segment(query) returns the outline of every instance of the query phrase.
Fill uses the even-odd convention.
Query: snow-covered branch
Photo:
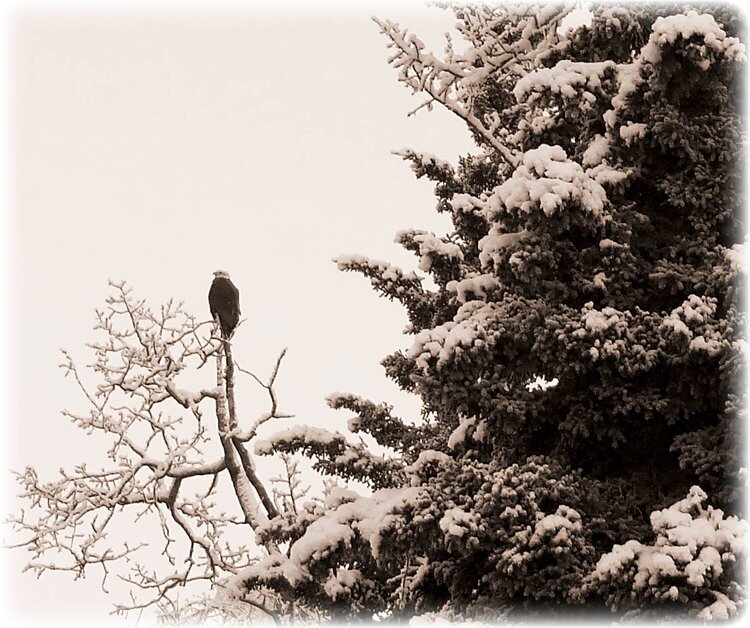
[[[425,94],[428,98],[410,113],[410,115],[423,108],[431,109],[434,103],[438,103],[465,121],[480,142],[488,144],[511,168],[518,165],[520,156],[508,141],[507,129],[497,111],[482,105],[487,95],[481,91],[490,83],[496,83],[504,88],[508,109],[515,105],[507,96],[513,88],[513,81],[525,75],[533,67],[535,62],[551,52],[559,40],[558,29],[563,19],[573,8],[572,2],[545,6],[533,3],[522,3],[512,7],[493,8],[489,5],[457,7],[456,12],[460,18],[459,30],[470,45],[465,52],[458,55],[448,37],[445,58],[440,58],[426,51],[424,43],[414,34],[392,21],[372,18],[389,41],[388,46],[393,52],[387,61],[399,71],[399,80],[415,94]]]
[[[258,382],[269,394],[271,407],[244,430],[234,400],[234,371],[230,346],[211,333],[213,321],[198,321],[173,300],[154,311],[123,282],[110,282],[113,293],[95,319],[100,339],[88,345],[94,353],[94,362],[82,370],[67,350],[61,367],[81,391],[86,407],[79,411],[66,410],[62,413],[87,434],[106,441],[106,456],[99,469],[82,462],[69,470],[61,469],[57,480],[43,481],[31,466],[16,474],[24,507],[9,519],[18,536],[14,546],[26,548],[32,555],[27,568],[39,575],[52,571],[68,571],[78,578],[98,569],[105,592],[112,573],[132,588],[131,599],[115,606],[120,613],[156,604],[164,610],[176,604],[176,588],[203,583],[214,586],[253,563],[254,530],[278,512],[255,470],[254,460],[243,443],[255,437],[257,427],[268,420],[290,416],[279,411],[274,385],[284,353],[279,356],[268,383]],[[216,380],[205,367],[213,356],[217,362]],[[126,533],[131,526],[139,526],[143,534]],[[156,553],[151,538],[162,538]],[[187,389],[186,380],[198,386]]]
[[[343,434],[308,425],[297,425],[273,434],[268,440],[257,440],[254,453],[261,455],[268,455],[274,453],[284,453],[301,452],[317,459],[313,467],[324,473],[362,481],[377,488],[389,486],[402,480],[403,465],[400,460],[376,455],[371,452],[361,443],[349,443]]]

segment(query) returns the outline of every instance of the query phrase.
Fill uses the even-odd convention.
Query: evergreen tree
[[[445,237],[415,229],[399,232],[396,240],[417,256],[421,275],[357,255],[337,258],[339,269],[363,273],[382,296],[402,302],[409,317],[410,346],[384,358],[385,372],[405,390],[421,396],[423,420],[412,424],[392,415],[392,408],[348,394],[331,395],[330,406],[354,412],[350,430],[371,435],[389,454],[378,456],[340,434],[314,428],[293,428],[255,446],[259,454],[305,452],[321,472],[370,484],[370,496],[332,488],[324,501],[282,513],[260,529],[261,539],[289,545],[240,574],[237,588],[273,587],[303,607],[346,619],[438,612],[448,616],[489,618],[523,609],[605,605],[613,610],[685,612],[708,618],[735,614],[742,597],[736,563],[745,529],[740,513],[743,350],[741,176],[742,155],[741,72],[745,58],[736,13],[718,5],[594,6],[590,24],[563,33],[567,7],[544,4],[454,8],[467,49],[457,54],[450,43],[442,60],[428,53],[419,39],[391,22],[378,22],[393,52],[390,60],[405,85],[464,119],[480,151],[452,165],[434,156],[402,149],[417,176],[434,180],[438,211],[450,215],[454,230]]]

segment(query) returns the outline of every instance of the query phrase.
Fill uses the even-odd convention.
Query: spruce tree
[[[563,32],[569,7],[543,4],[453,8],[467,49],[459,54],[450,44],[443,59],[428,53],[420,40],[394,23],[377,21],[392,50],[391,60],[405,86],[463,118],[477,145],[478,153],[461,157],[456,165],[411,149],[399,151],[418,176],[434,180],[438,211],[450,216],[454,231],[442,237],[416,228],[397,233],[396,240],[417,256],[420,274],[354,254],[336,259],[340,270],[362,272],[379,294],[403,304],[409,319],[409,342],[382,362],[389,377],[422,399],[423,415],[419,421],[403,421],[388,407],[347,393],[330,396],[330,406],[354,412],[350,430],[370,435],[388,453],[378,456],[340,434],[301,426],[276,435],[255,447],[259,454],[302,452],[315,458],[321,472],[370,484],[371,495],[331,488],[324,502],[281,514],[261,530],[261,538],[290,543],[288,551],[262,560],[238,580],[246,587],[269,586],[328,617],[367,618],[378,612],[392,618],[435,612],[458,618],[491,618],[519,610],[594,607],[639,613],[672,611],[716,618],[735,614],[742,598],[735,560],[741,552],[741,440],[744,319],[741,284],[743,231],[741,78],[745,59],[737,14],[718,5],[595,5],[588,24]]]

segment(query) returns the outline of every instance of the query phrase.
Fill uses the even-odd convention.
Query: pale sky
[[[441,110],[405,117],[420,101],[410,96],[386,61],[386,42],[369,15],[395,19],[421,36],[432,50],[442,51],[441,35],[453,22],[451,13],[413,3],[358,3],[354,6],[285,4],[272,9],[255,4],[121,5],[26,4],[4,15],[6,132],[4,228],[4,331],[3,399],[6,511],[15,507],[6,469],[35,465],[44,479],[53,479],[56,469],[100,454],[59,412],[84,407],[80,395],[58,367],[61,346],[86,363],[84,343],[93,340],[94,308],[103,306],[108,279],[125,279],[155,307],[173,296],[198,316],[208,319],[207,293],[215,268],[226,268],[239,288],[245,322],[233,341],[236,359],[264,376],[283,347],[289,348],[277,385],[282,408],[315,425],[342,430],[349,415],[328,409],[323,398],[333,391],[347,391],[394,404],[404,417],[416,418],[419,405],[386,379],[379,361],[391,351],[408,346],[403,308],[377,297],[363,277],[339,272],[330,258],[342,253],[359,253],[415,269],[417,260],[392,242],[396,230],[413,227],[444,231],[448,224],[435,213],[431,182],[416,180],[407,164],[389,152],[407,145],[452,160],[474,149],[461,121]],[[96,581],[73,583],[67,575],[50,574],[38,581],[20,572],[25,555],[4,551],[5,612],[18,623],[103,621],[113,602],[102,595]]]

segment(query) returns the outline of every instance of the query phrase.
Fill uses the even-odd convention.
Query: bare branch
[[[250,565],[256,554],[254,529],[279,513],[256,473],[253,460],[243,444],[265,420],[282,417],[273,388],[284,353],[278,359],[268,382],[259,384],[268,391],[271,409],[261,414],[247,434],[238,428],[230,345],[214,335],[204,335],[214,321],[198,321],[172,300],[153,312],[124,282],[110,282],[113,292],[96,316],[97,340],[89,344],[94,360],[82,371],[68,351],[62,350],[64,374],[71,376],[82,395],[84,408],[76,411],[64,410],[63,414],[88,435],[98,434],[108,443],[101,469],[81,463],[61,472],[55,480],[42,481],[32,467],[15,474],[25,506],[8,520],[18,536],[9,546],[28,550],[31,557],[26,569],[40,575],[46,572],[71,572],[78,579],[94,568],[100,572],[103,592],[111,574],[132,587],[130,599],[116,604],[115,612],[140,611],[151,606],[177,609],[177,591],[202,583],[216,585]],[[160,558],[153,545],[118,540],[118,520],[135,526],[153,524],[161,531]],[[186,390],[177,383],[185,373],[197,374],[212,356],[217,360],[217,380],[208,380],[196,391]],[[226,513],[217,505],[230,485],[237,500]],[[222,366],[225,353],[230,360],[226,374]],[[203,419],[214,412],[215,420]]]

